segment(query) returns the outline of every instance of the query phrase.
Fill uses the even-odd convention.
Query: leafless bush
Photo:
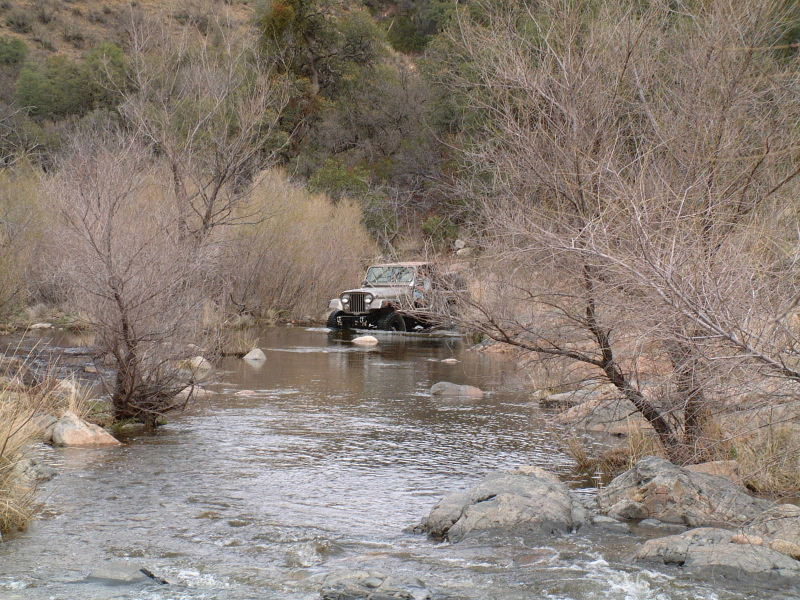
[[[318,315],[326,308],[330,298],[336,296],[346,282],[357,283],[363,268],[362,261],[374,255],[378,249],[362,224],[362,212],[356,204],[344,199],[335,204],[323,195],[313,194],[295,186],[281,172],[273,171],[263,176],[252,194],[248,207],[266,216],[264,222],[232,230],[231,246],[232,258],[229,270],[232,281],[232,298],[241,311],[263,318],[270,309],[279,311],[286,317],[293,316]]]
[[[615,385],[655,429],[669,456],[680,463],[706,458],[709,420],[739,379],[750,377],[753,363],[794,378],[795,328],[789,318],[797,302],[795,179],[799,172],[793,149],[797,148],[797,74],[771,52],[779,39],[784,3],[719,1],[700,6],[655,2],[644,8],[633,2],[600,2],[591,11],[583,4],[552,1],[529,7],[484,4],[486,18],[478,23],[463,17],[454,42],[463,46],[474,78],[454,81],[462,89],[471,89],[476,106],[488,117],[481,141],[466,153],[473,175],[468,192],[478,199],[478,221],[494,260],[482,297],[471,299],[473,324],[488,335],[541,355],[584,365],[587,376],[600,376]],[[655,384],[646,394],[643,379]]]
[[[181,239],[175,206],[166,199],[148,151],[135,139],[124,133],[92,130],[77,134],[58,166],[57,173],[46,183],[50,198],[58,206],[65,223],[63,231],[64,274],[71,287],[77,309],[88,317],[96,332],[98,346],[113,358],[116,368],[115,380],[108,383],[117,419],[135,418],[152,427],[158,415],[179,405],[172,399],[186,382],[180,371],[180,361],[189,357],[188,341],[197,342],[200,334],[205,271],[205,249]]]

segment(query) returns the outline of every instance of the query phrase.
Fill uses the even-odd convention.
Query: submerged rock
[[[742,543],[731,530],[704,527],[690,530],[680,534],[649,540],[642,545],[635,556],[642,560],[656,560],[664,563],[683,566],[709,577],[717,576],[740,580],[749,580],[754,576],[764,576],[773,583],[784,583],[788,581],[797,581],[800,577],[800,562],[771,548],[762,545]]]
[[[254,348],[243,357],[243,360],[251,362],[262,362],[266,360],[266,355],[262,350],[258,348]]]
[[[376,345],[380,342],[376,337],[369,335],[362,336],[356,337],[352,339],[352,343],[357,345],[366,346],[372,346]]]
[[[85,422],[72,412],[66,412],[62,418],[58,420],[53,427],[52,441],[54,445],[61,446],[99,446],[120,445],[120,442],[103,429],[97,425]]]
[[[191,385],[186,387],[173,397],[177,400],[184,401],[191,399],[196,400],[206,399],[215,395],[215,392],[196,386]]]
[[[523,467],[514,471],[492,473],[466,492],[455,493],[444,497],[416,529],[438,538],[445,538],[452,542],[460,541],[472,533],[482,531],[503,531],[517,533],[531,532],[548,534],[565,533],[575,530],[588,521],[587,511],[567,487],[554,475],[537,467]]]
[[[422,582],[416,579],[406,579],[394,577],[377,571],[343,571],[345,572],[330,574],[324,581],[320,596],[321,600],[431,600],[432,595]]]
[[[169,582],[155,575],[148,569],[137,565],[119,561],[115,561],[107,564],[90,573],[86,580],[97,580],[120,584],[122,583],[129,584],[149,582],[153,582],[164,585]]]
[[[638,462],[633,468],[618,476],[598,493],[598,505],[603,512],[614,518],[623,519],[636,519],[655,518],[668,523],[678,523],[695,527],[699,526],[725,524],[743,524],[755,518],[771,507],[771,502],[750,496],[746,490],[724,477],[690,471],[657,457],[646,457]]]
[[[430,394],[436,396],[451,396],[475,398],[481,398],[485,395],[483,391],[476,387],[468,385],[461,385],[443,381],[435,384],[431,387]]]

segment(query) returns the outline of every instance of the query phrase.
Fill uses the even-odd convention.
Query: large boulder
[[[53,444],[59,446],[101,446],[120,445],[119,441],[102,428],[97,425],[85,422],[72,412],[66,412],[53,427],[52,440]]]
[[[483,531],[509,531],[515,533],[528,532],[552,534],[573,531],[588,521],[587,511],[568,488],[554,475],[537,467],[528,466],[513,471],[492,473],[466,492],[454,493],[444,497],[431,511],[418,527],[417,531],[427,533],[436,538],[445,538],[452,542],[460,541],[471,534]]]
[[[260,363],[266,360],[266,356],[264,352],[259,348],[254,348],[247,353],[243,356],[243,360],[253,363]]]
[[[476,398],[481,398],[484,396],[484,392],[478,388],[470,385],[461,385],[443,381],[435,384],[431,387],[430,393],[434,396],[459,397]]]
[[[668,523],[680,523],[693,527],[726,524],[740,525],[752,520],[770,508],[772,503],[749,495],[745,489],[735,484],[725,477],[692,471],[677,466],[661,458],[651,456],[640,460],[633,468],[618,476],[598,493],[598,505],[605,514],[618,519],[632,519],[655,518]]]
[[[800,562],[767,546],[756,544],[742,543],[735,532],[723,529],[703,527],[675,535],[648,540],[638,550],[636,557],[642,560],[652,560],[682,566],[708,577],[723,577],[741,580],[750,580],[754,577],[763,576],[769,582],[779,584],[800,580]]]
[[[744,482],[739,463],[735,460],[719,460],[685,466],[687,469],[694,472],[703,473],[725,477],[738,485],[743,486]]]
[[[328,575],[324,581],[320,596],[322,600],[430,600],[433,596],[420,580],[393,577],[377,571],[345,571]]]

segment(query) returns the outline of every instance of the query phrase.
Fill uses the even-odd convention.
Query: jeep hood
[[[340,298],[343,293],[351,293],[358,292],[371,294],[377,298],[398,298],[402,296],[408,295],[412,292],[412,287],[408,285],[399,285],[397,286],[371,287],[366,287],[346,290],[339,295]]]

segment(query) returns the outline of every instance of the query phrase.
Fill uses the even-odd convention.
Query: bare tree
[[[473,174],[468,192],[478,199],[478,224],[485,232],[495,265],[481,297],[471,299],[474,325],[492,337],[541,355],[557,357],[588,366],[614,386],[654,428],[667,452],[677,462],[700,461],[703,457],[702,436],[714,407],[709,390],[750,360],[792,375],[785,352],[793,351],[786,322],[775,317],[792,314],[798,287],[792,252],[785,252],[796,236],[794,216],[791,225],[769,231],[769,242],[760,237],[766,222],[776,226],[775,211],[796,213],[786,208],[799,170],[794,155],[797,145],[797,72],[776,58],[784,2],[714,2],[703,5],[655,2],[644,8],[638,2],[596,2],[591,6],[557,0],[537,4],[536,8],[483,4],[484,18],[473,22],[463,12],[452,39],[466,52],[469,77],[455,78],[448,84],[467,92],[486,119],[479,143],[464,152]],[[658,395],[644,391],[638,368],[642,357],[658,363],[668,374]],[[769,323],[783,322],[782,351],[763,353],[752,342],[767,343]]]
[[[205,36],[188,26],[176,32],[161,20],[133,13],[130,22],[130,87],[120,91],[124,99],[120,111],[133,128],[141,132],[154,151],[164,157],[171,171],[172,189],[183,236],[202,240],[216,227],[250,222],[261,217],[243,208],[256,174],[274,163],[277,154],[289,137],[280,131],[280,120],[289,98],[286,82],[255,50],[256,43],[234,28],[225,15],[212,14]]]
[[[112,357],[116,370],[115,380],[108,382],[116,419],[138,419],[153,428],[158,415],[182,405],[183,400],[175,400],[175,394],[188,382],[180,364],[191,352],[186,349],[189,341],[196,342],[201,330],[204,249],[182,239],[178,225],[180,218],[173,205],[166,201],[148,150],[131,134],[94,129],[77,133],[53,175],[46,184],[50,197],[59,208],[65,224],[63,232],[63,270],[72,287],[78,310],[87,316],[96,333],[98,347]]]

